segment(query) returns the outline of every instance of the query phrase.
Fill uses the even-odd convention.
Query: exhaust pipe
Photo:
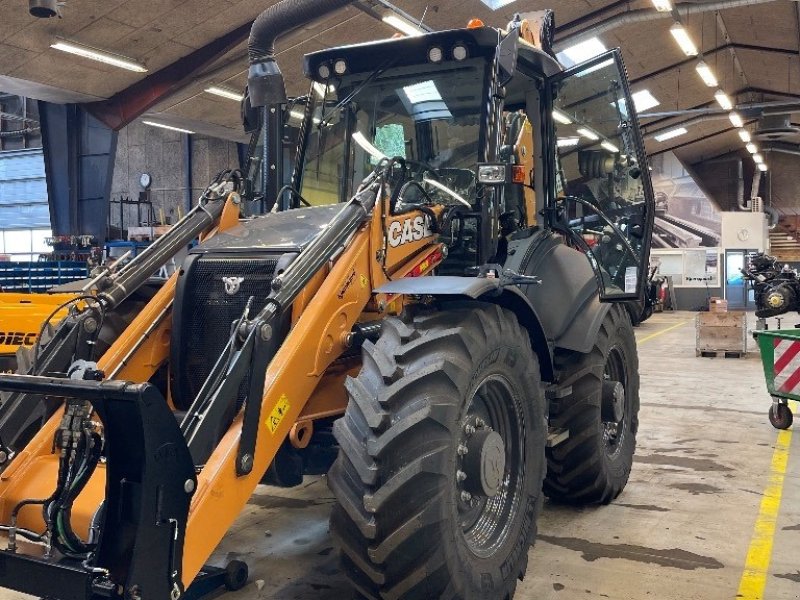
[[[289,33],[299,27],[353,3],[355,0],[282,0],[261,13],[254,22],[251,30],[248,47],[249,61],[248,85],[251,106],[258,107],[287,103],[284,78],[275,59],[275,42],[278,37]]]

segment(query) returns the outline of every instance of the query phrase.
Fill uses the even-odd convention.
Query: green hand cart
[[[793,415],[788,403],[789,399],[800,401],[800,329],[785,329],[772,331],[754,331],[759,347],[768,390],[772,398],[773,402],[769,410],[769,418],[772,425],[778,429],[787,429],[792,425]]]

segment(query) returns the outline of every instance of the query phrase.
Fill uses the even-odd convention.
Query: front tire
[[[545,494],[552,500],[576,504],[608,503],[619,495],[626,485],[631,471],[638,427],[639,392],[638,356],[634,331],[625,308],[614,304],[603,320],[591,351],[586,354],[568,351],[557,351],[555,358],[559,387],[569,392],[550,403],[550,426],[569,431],[569,436],[563,443],[547,449],[548,471],[544,487]],[[621,382],[624,395],[619,404],[622,408],[615,416],[611,400],[614,392],[613,382]]]
[[[344,570],[359,593],[368,598],[416,600],[503,600],[512,598],[518,579],[523,578],[542,500],[541,487],[544,475],[545,407],[538,364],[527,334],[510,312],[490,304],[454,303],[410,317],[385,319],[379,341],[363,345],[363,367],[357,378],[346,381],[349,401],[346,413],[333,427],[341,451],[329,474],[329,484],[338,501],[331,516],[331,530],[341,547]]]

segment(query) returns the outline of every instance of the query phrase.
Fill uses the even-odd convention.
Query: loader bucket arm
[[[218,224],[227,204],[225,200],[230,189],[226,181],[209,187],[197,206],[160,238],[117,272],[105,271],[92,282],[100,290],[95,300],[90,296],[84,296],[88,306],[80,311],[73,311],[59,323],[50,341],[41,350],[34,345],[36,356],[28,375],[66,373],[75,360],[91,360],[94,341],[105,314],[112,310],[153,276],[161,266],[200,235],[211,231]],[[25,446],[35,432],[56,410],[59,403],[41,396],[17,392],[9,395],[0,406],[0,472],[7,465],[9,460]]]
[[[71,403],[90,402],[103,424],[107,463],[97,467],[98,483],[105,477],[104,508],[95,515],[93,527],[101,532],[98,545],[83,564],[69,559],[54,561],[48,551],[18,553],[15,547],[0,551],[0,586],[64,600],[98,600],[102,598],[180,598],[251,495],[329,364],[342,352],[343,339],[360,316],[371,295],[371,287],[355,284],[342,293],[342,281],[359,281],[350,273],[369,273],[370,228],[365,226],[372,214],[379,184],[372,182],[350,201],[274,283],[266,308],[231,334],[228,352],[223,354],[189,414],[202,414],[202,419],[187,417],[180,428],[166,400],[154,386],[118,380],[82,381],[51,377],[11,375],[0,376],[0,389],[24,396],[38,396],[65,401],[68,415]],[[275,317],[291,305],[311,279],[337,255],[337,261],[283,345],[273,345],[263,332],[273,326]],[[216,407],[231,399],[230,389],[238,389],[246,371],[252,373],[249,400],[220,442],[209,443]],[[125,375],[125,362],[135,349],[129,339],[121,339],[98,364]],[[43,462],[56,460],[48,451],[57,427],[58,412],[36,438]],[[157,294],[142,316],[151,319],[167,310],[175,282]],[[23,458],[10,477],[18,483],[36,470],[36,463]],[[9,510],[4,493],[0,488],[0,512]],[[147,352],[164,353],[163,349],[152,347]],[[36,454],[36,448],[25,448],[26,454]],[[320,344],[320,340],[336,340],[333,344]],[[343,303],[328,301],[336,295]],[[157,317],[153,327],[162,327]],[[196,465],[204,465],[196,476]]]

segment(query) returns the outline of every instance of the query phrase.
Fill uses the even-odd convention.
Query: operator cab
[[[334,204],[349,201],[359,184],[382,160],[397,159],[390,182],[392,215],[431,203],[448,207],[447,230],[441,234],[450,251],[438,273],[464,274],[464,269],[488,263],[504,263],[509,239],[530,234],[537,225],[562,232],[569,244],[585,254],[595,272],[602,300],[623,300],[643,297],[653,205],[649,177],[642,177],[645,157],[619,52],[613,51],[565,71],[553,57],[520,37],[489,27],[478,27],[382,41],[320,51],[306,56],[304,73],[311,81],[309,93],[286,107],[287,120],[300,128],[294,170],[276,199],[277,210]],[[501,180],[481,179],[482,164],[490,172],[503,173]]]

